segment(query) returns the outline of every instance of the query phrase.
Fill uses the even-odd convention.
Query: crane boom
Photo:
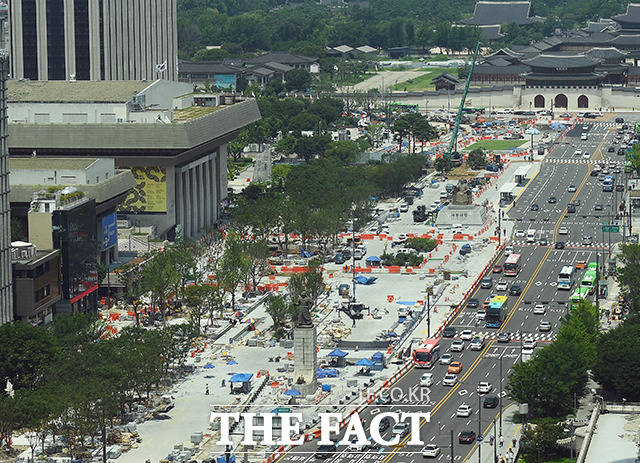
[[[456,150],[457,137],[462,114],[464,107],[465,102],[470,84],[472,74],[474,70],[476,61],[480,46],[480,42],[478,41],[475,51],[472,63],[471,68],[468,74],[464,91],[460,104],[455,123],[450,144],[449,149],[447,155],[450,160],[451,156]]]

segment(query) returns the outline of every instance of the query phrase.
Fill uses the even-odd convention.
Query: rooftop
[[[192,107],[181,109],[177,109],[173,111],[173,122],[178,123],[187,121],[199,118],[216,111],[222,108],[219,106],[214,107],[196,106],[192,106]]]
[[[237,67],[218,61],[213,61],[191,62],[192,61],[181,60],[179,63],[179,69],[180,73],[204,72],[218,74],[235,74],[241,72]]]
[[[620,23],[640,23],[640,3],[629,3],[627,6],[627,10],[625,14],[620,14],[612,17],[613,20]]]
[[[473,25],[490,25],[513,24],[524,25],[542,21],[545,19],[531,15],[531,1],[509,1],[505,2],[495,1],[478,1],[475,6],[474,12],[472,17],[461,22]]]
[[[534,67],[547,68],[583,68],[597,65],[598,61],[584,55],[552,55],[544,53],[530,59],[523,61],[523,64]]]
[[[36,157],[21,158],[9,157],[9,171],[22,170],[43,170],[62,169],[66,170],[81,169],[86,169],[98,160],[95,158],[62,158]]]
[[[501,32],[501,25],[482,25],[478,27],[482,37],[487,40],[498,40],[505,36]]]
[[[273,51],[251,58],[244,60],[248,63],[255,64],[265,64],[271,62],[275,62],[285,64],[307,64],[316,62],[317,58],[303,56],[290,53],[289,52]]]
[[[153,83],[153,81],[78,81],[74,82],[64,81],[51,81],[7,80],[7,90],[8,102],[31,102],[54,103],[58,102],[73,103],[123,103],[128,101],[135,95],[143,91]]]

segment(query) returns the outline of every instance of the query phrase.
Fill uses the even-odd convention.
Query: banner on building
[[[117,218],[115,212],[106,216],[102,220],[102,251],[103,251],[117,244]]]
[[[131,191],[119,209],[121,212],[136,213],[163,213],[167,211],[166,200],[166,173],[164,167],[123,167],[131,170],[136,180],[137,184]]]

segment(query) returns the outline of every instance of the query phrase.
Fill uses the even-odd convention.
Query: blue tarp
[[[342,358],[347,356],[348,354],[348,353],[343,351],[338,348],[337,348],[328,354],[329,357],[337,357]]]
[[[412,306],[416,304],[416,301],[397,301],[397,303],[401,305]]]
[[[381,360],[383,359],[383,353],[381,352],[375,352],[371,357],[372,361]]]
[[[230,360],[232,361],[229,361],[225,364],[228,365],[236,365],[239,363],[234,360]]]
[[[321,368],[317,370],[317,378],[320,379],[327,377],[334,377],[332,378],[338,377],[338,370],[336,369],[325,369]]]
[[[366,262],[381,262],[381,258],[377,256],[371,256],[366,259]]]
[[[566,128],[565,125],[559,122],[554,122],[550,124],[550,127],[554,130],[563,130]]]
[[[368,359],[364,358],[358,361],[357,361],[355,365],[360,366],[364,366],[369,367],[374,365],[374,362]]]
[[[250,381],[253,375],[254,374],[246,373],[237,373],[232,376],[229,380],[230,383],[245,383]]]
[[[301,395],[300,391],[293,389],[289,389],[291,390],[286,390],[284,393],[284,395],[291,396],[299,396]]]
[[[213,369],[214,367],[214,365],[210,363],[208,363],[202,368],[207,369]]]
[[[217,457],[216,458],[216,463],[226,463],[226,456],[219,456]],[[235,463],[236,461],[236,456],[232,454],[229,459],[229,463]]]
[[[370,285],[374,283],[377,279],[377,277],[365,277],[361,275],[359,275],[354,278],[354,281],[358,284],[366,285]]]

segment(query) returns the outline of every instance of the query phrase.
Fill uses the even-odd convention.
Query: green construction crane
[[[456,119],[448,152],[447,151],[447,156],[450,160],[452,155],[456,151],[456,147],[457,137],[465,102],[470,84],[471,79],[475,66],[476,61],[480,46],[480,42],[478,42],[475,51],[472,63],[471,68],[468,74],[464,91],[460,104]]]

